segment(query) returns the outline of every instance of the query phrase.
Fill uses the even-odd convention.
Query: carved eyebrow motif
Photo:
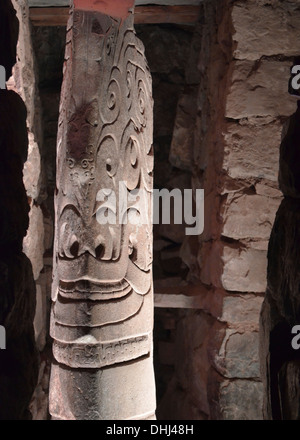
[[[60,214],[60,218],[64,215],[67,210],[69,210],[73,211],[79,218],[81,215],[78,208],[74,205],[67,202],[65,206],[63,206],[61,211]]]

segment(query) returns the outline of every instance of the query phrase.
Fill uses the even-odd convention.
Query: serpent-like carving
[[[99,12],[75,10],[71,15],[67,30],[66,57],[60,111],[57,157],[56,227],[54,257],[54,274],[52,296],[51,332],[55,362],[52,367],[50,397],[50,413],[57,419],[153,418],[155,406],[152,358],[152,333],[153,321],[151,200],[153,161],[152,135],[153,129],[153,103],[151,89],[151,76],[145,59],[143,45],[135,35],[132,10],[126,20],[110,17]],[[134,189],[142,192],[144,196],[132,201],[128,195]],[[132,209],[143,222],[129,222],[128,215]],[[120,380],[124,385],[123,393],[116,389]],[[98,398],[106,387],[110,396]],[[111,204],[110,194],[114,195],[115,204]]]

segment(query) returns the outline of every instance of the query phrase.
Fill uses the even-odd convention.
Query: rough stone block
[[[220,387],[220,403],[222,418],[226,420],[263,420],[262,409],[263,386],[261,382],[238,379],[234,381],[224,381]],[[255,402],[255,405],[252,403]]]
[[[259,361],[259,347],[258,332],[247,331],[243,332],[240,328],[239,330],[233,329],[227,329],[226,334],[219,352],[215,360],[217,369],[221,369],[221,373],[228,378],[260,378]],[[219,362],[222,366],[218,367]]]
[[[225,145],[225,154],[223,167],[231,178],[235,179],[262,178],[276,182],[278,178],[279,160],[279,153],[281,140],[282,126],[280,122],[276,121],[263,125],[258,124],[260,119],[256,118],[253,125],[245,124],[231,123],[227,124],[227,130],[224,135]]]
[[[41,208],[33,205],[31,208],[29,215],[29,226],[26,237],[24,238],[23,245],[23,250],[30,260],[33,268],[34,279],[37,280],[42,269],[44,264],[43,262],[44,246],[44,231],[43,214]]]
[[[49,384],[50,370],[50,366],[47,361],[42,361],[39,368],[39,373],[38,382],[31,400],[30,404],[29,409],[32,415],[32,420],[48,420],[48,402]]]
[[[262,296],[243,294],[245,295],[240,295],[228,296],[224,298],[223,305],[222,317],[220,319],[230,324],[244,324],[250,323],[258,326],[259,316],[263,300]]]
[[[37,89],[37,73],[35,63],[35,59],[31,37],[31,26],[29,14],[28,0],[12,0],[20,25],[19,37],[17,49],[17,63],[13,70],[13,79],[15,87],[27,106],[27,123],[30,131],[34,133],[36,138],[39,142],[42,136],[41,117],[41,110],[38,92]]]
[[[40,184],[41,162],[39,148],[37,144],[34,140],[33,134],[29,132],[29,145],[27,161],[25,162],[23,172],[23,180],[27,195],[33,199],[37,199],[40,191]]]
[[[273,7],[265,3],[259,4],[255,1],[250,0],[246,2],[242,1],[236,2],[232,11],[232,20],[235,31],[233,39],[237,44],[234,54],[235,58],[242,59],[256,60],[264,56],[270,56],[283,54],[286,56],[299,56],[299,51],[295,42],[300,40],[300,30],[299,26],[300,16],[300,12],[296,2],[279,2]]]
[[[267,116],[277,117],[282,116],[287,117],[294,113],[296,109],[296,104],[295,99],[288,94],[288,85],[290,77],[290,72],[291,62],[268,60],[262,60],[258,62],[254,62],[246,61],[237,61],[233,63],[232,68],[233,70],[229,94],[227,99],[225,116],[228,118],[239,119],[256,116],[266,117]]]
[[[222,244],[217,241],[212,243],[210,242],[203,243],[199,251],[197,259],[198,260],[198,264],[201,269],[201,282],[207,285],[212,285],[216,287],[223,287],[220,280],[222,272]]]
[[[277,198],[278,199],[282,199],[282,192],[277,188],[272,187],[266,184],[261,183],[257,183],[255,186],[255,189],[257,194],[269,197]]]
[[[233,248],[225,245],[222,258],[224,265],[222,280],[223,286],[227,291],[246,292],[257,292],[261,293],[265,291],[266,287],[267,259],[267,252],[250,248]]]
[[[228,194],[224,209],[223,218],[224,224],[222,234],[227,237],[235,239],[240,239],[247,238],[268,240],[270,236],[272,226],[274,222],[275,216],[280,203],[280,200],[259,195],[251,195],[236,193]]]

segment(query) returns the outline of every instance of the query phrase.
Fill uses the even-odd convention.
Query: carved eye
[[[114,109],[116,104],[116,96],[114,92],[111,92],[110,96],[108,100],[108,105],[109,109]]]
[[[83,159],[81,163],[82,168],[87,168],[89,163],[88,164],[88,160],[87,159]]]
[[[139,90],[139,109],[142,114],[144,113],[145,109],[145,96],[144,91],[141,87]]]
[[[75,257],[79,256],[78,255],[79,248],[79,244],[78,241],[74,241],[70,248],[70,253]]]
[[[75,160],[71,158],[68,158],[67,161],[69,168],[72,169],[75,165]]]
[[[130,151],[130,161],[132,166],[135,167],[136,167],[138,158],[138,154],[135,142],[131,138]]]
[[[110,173],[112,169],[111,163],[111,159],[107,159],[106,164],[106,169],[108,173]]]
[[[127,72],[127,84],[128,90],[127,97],[131,96],[130,95],[131,87],[131,75],[129,69]]]
[[[106,49],[107,55],[110,55],[111,51],[112,43],[111,38],[112,37],[108,38],[106,45]]]

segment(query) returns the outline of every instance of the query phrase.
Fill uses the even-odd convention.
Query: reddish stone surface
[[[129,9],[134,6],[134,0],[113,0],[115,1],[107,0],[74,0],[74,5],[75,9],[78,9],[88,11],[97,11],[116,18],[120,18],[124,20],[129,14]]]

